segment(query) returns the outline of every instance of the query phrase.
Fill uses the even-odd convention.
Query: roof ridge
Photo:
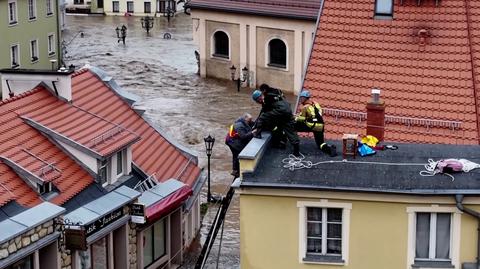
[[[34,88],[30,90],[24,92],[2,101],[0,101],[0,106],[10,103],[23,98],[31,95],[45,88],[43,85],[39,85]]]
[[[86,68],[81,68],[83,69],[80,69],[74,72],[71,76],[72,78],[80,75],[88,71],[90,69]]]

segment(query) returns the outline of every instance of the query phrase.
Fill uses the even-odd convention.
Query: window
[[[10,50],[11,60],[11,66],[12,68],[16,68],[20,66],[19,53],[19,46],[17,45],[12,45]]]
[[[112,11],[116,13],[120,12],[119,11],[119,1],[112,1],[112,5],[113,9]]]
[[[55,37],[53,33],[48,35],[48,55],[51,56],[55,54]]]
[[[107,183],[108,179],[108,160],[103,160],[100,164],[98,174],[100,184],[104,184]]]
[[[212,50],[214,51],[213,56],[218,57],[225,58],[229,59],[229,38],[227,34],[222,31],[218,31],[214,33],[213,40],[214,49]]]
[[[78,259],[74,259],[76,260],[75,268],[83,269],[102,268],[109,268],[108,257],[109,252],[108,245],[109,237],[108,235],[104,237],[87,246],[87,250],[83,251],[77,251]]]
[[[46,182],[43,184],[37,184],[37,187],[38,193],[42,195],[42,194],[46,194],[52,191],[52,183],[50,182]]]
[[[144,2],[144,13],[151,13],[151,3],[149,2]]]
[[[52,0],[46,0],[46,10],[47,16],[53,15]]]
[[[30,43],[31,60],[31,62],[37,62],[38,60],[38,44],[37,40],[31,40]]]
[[[144,269],[162,257],[166,254],[166,242],[165,229],[166,231],[165,223],[165,219],[162,219],[143,231],[143,259]]]
[[[17,4],[16,0],[9,0],[8,3],[8,13],[9,25],[13,25],[17,23]]]
[[[32,20],[36,19],[36,0],[27,0],[28,2],[28,12],[29,20]]]
[[[436,260],[439,261],[449,261],[450,259],[451,224],[451,213],[416,213],[416,233],[415,256],[416,261]]]
[[[287,49],[286,45],[282,40],[278,39],[272,39],[268,44],[268,54],[269,56],[268,65],[273,67],[286,68],[287,64]]]
[[[97,8],[102,9],[104,8],[104,0],[97,0]]]
[[[375,15],[378,16],[393,16],[393,0],[376,0],[375,3]]]
[[[32,269],[34,268],[33,263],[33,255],[30,255],[26,257],[17,262],[16,262],[5,269]]]
[[[348,242],[351,204],[343,203],[332,203],[322,199],[320,202],[297,202],[300,212],[300,222],[304,224],[300,226],[299,237],[300,263],[315,263],[319,264],[326,263],[332,263],[348,265]]]
[[[121,151],[117,153],[117,175],[119,176],[123,174],[123,152]]]
[[[74,4],[77,5],[83,5],[84,4],[84,0],[74,0]]]
[[[129,13],[133,13],[134,11],[134,2],[132,1],[127,1],[127,12]]]

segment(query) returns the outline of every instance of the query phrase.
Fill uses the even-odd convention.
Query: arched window
[[[271,40],[270,41],[268,45],[269,53],[269,60],[268,65],[271,66],[275,67],[286,68],[287,64],[287,51],[286,44],[281,40],[276,38]]]
[[[214,51],[213,56],[225,58],[229,58],[229,38],[227,34],[225,32],[221,31],[216,31],[213,37],[214,49]]]

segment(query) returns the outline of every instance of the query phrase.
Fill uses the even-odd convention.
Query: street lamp
[[[125,40],[127,33],[127,27],[124,25],[123,24],[121,28],[117,27],[115,30],[117,35],[118,41],[117,43],[119,43],[121,40],[125,46]]]
[[[208,184],[207,201],[210,202],[215,202],[219,200],[211,195],[210,182],[210,160],[212,153],[213,145],[214,147],[215,138],[213,137],[209,134],[208,136],[204,138],[205,145],[207,158],[207,163],[208,161],[207,168],[207,176]]]
[[[232,66],[230,69],[231,73],[231,80],[237,83],[237,90],[239,93],[240,89],[241,83],[246,82],[249,76],[249,71],[247,67],[246,66],[240,71],[242,71],[237,80],[235,77],[236,77],[236,72],[237,68],[233,65]]]
[[[153,28],[154,20],[151,16],[150,18],[147,14],[147,16],[143,18],[141,18],[141,22],[142,28],[146,30],[147,32],[147,34],[149,34],[149,30]]]

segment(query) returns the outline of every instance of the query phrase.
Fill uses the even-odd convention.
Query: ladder
[[[200,254],[195,265],[195,269],[203,269],[204,267],[210,252],[219,230],[224,222],[227,211],[232,199],[235,192],[235,188],[237,188],[237,180],[231,186],[225,197],[223,198],[220,206],[217,212],[212,225],[206,239]]]

